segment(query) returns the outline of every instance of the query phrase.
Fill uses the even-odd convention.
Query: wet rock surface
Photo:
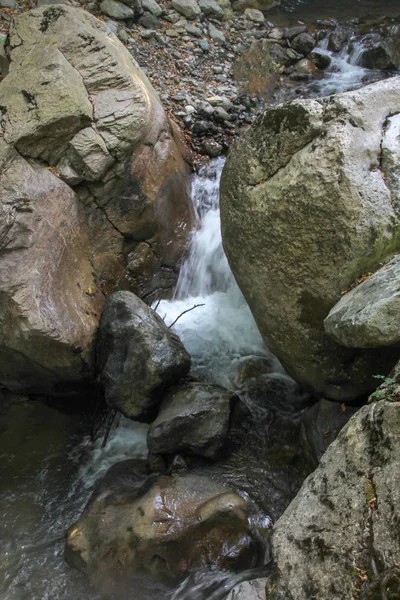
[[[171,454],[177,452],[188,452],[211,458],[217,458],[225,443],[234,406],[240,400],[235,394],[221,387],[193,382],[173,388],[164,398],[157,417],[150,427],[147,441],[150,452],[158,454]]]
[[[135,461],[126,461],[112,467],[97,487],[81,518],[69,529],[66,548],[66,558],[70,565],[86,572],[96,587],[104,592],[115,586],[120,590],[129,587],[129,577],[142,574],[172,584],[184,578],[189,571],[204,566],[234,571],[253,566],[257,561],[257,544],[250,533],[247,503],[232,490],[200,474],[187,474],[171,476],[146,476],[141,468],[135,468]]]
[[[132,293],[125,291],[115,293],[107,300],[101,317],[97,345],[97,370],[104,388],[106,401],[111,407],[116,408],[127,417],[139,420],[151,420],[161,401],[161,394],[169,387],[188,374],[190,367],[190,357],[177,336],[170,330],[156,313]]]

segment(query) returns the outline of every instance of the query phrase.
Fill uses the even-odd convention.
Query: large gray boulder
[[[151,85],[129,52],[105,26],[85,11],[62,5],[39,8],[16,17],[10,28],[11,70],[0,84],[0,232],[0,301],[1,307],[0,348],[0,383],[13,389],[48,392],[64,382],[78,383],[90,377],[94,336],[106,293],[126,287],[148,299],[174,286],[182,254],[194,221],[193,207],[188,194],[190,170],[183,157],[184,146],[177,130],[172,127]]]
[[[92,582],[102,591],[113,582],[120,586],[118,597],[136,597],[135,575],[149,576],[157,580],[175,582],[185,578],[191,570],[208,566],[229,571],[238,571],[253,566],[257,558],[257,546],[250,532],[247,502],[230,489],[202,474],[185,474],[181,476],[151,476],[147,479],[135,466],[134,461],[126,461],[113,466],[97,487],[88,505],[79,520],[69,528],[66,546],[66,558],[69,564],[88,574]],[[133,588],[127,593],[133,581]]]
[[[232,269],[267,344],[294,377],[331,399],[344,400],[356,397],[374,388],[373,374],[388,372],[396,360],[396,352],[392,350],[354,350],[339,346],[324,332],[323,321],[340,297],[343,290],[364,273],[375,270],[383,260],[400,248],[398,205],[400,198],[394,161],[386,159],[382,149],[391,130],[386,128],[392,115],[400,112],[400,78],[393,78],[356,91],[320,100],[299,100],[268,109],[239,141],[228,158],[222,175],[221,198],[222,235],[225,250]],[[390,155],[400,156],[398,140]]]
[[[159,407],[162,392],[181,378],[188,374],[190,367],[190,357],[179,339],[156,313],[137,297],[128,291],[121,291],[113,294],[106,303],[101,317],[97,345],[97,369],[104,388],[107,403],[121,412],[127,417],[139,420],[151,419]]]
[[[400,343],[400,255],[396,257],[366,280],[345,295],[341,299],[332,309],[324,321],[324,326],[327,333],[340,344],[348,347],[361,348],[386,346]]]
[[[380,590],[384,589],[387,598],[396,597],[400,588],[400,538],[398,525],[400,514],[400,402],[383,401],[362,408],[355,414],[323,456],[319,467],[304,483],[299,493],[276,524],[272,540],[275,570],[267,588],[267,597],[276,600],[341,600],[360,596],[360,590],[366,594],[361,597],[381,598]]]
[[[217,456],[226,441],[233,407],[239,399],[235,394],[219,386],[198,383],[194,382],[174,387],[164,398],[157,417],[150,427],[147,440],[149,451],[153,453],[166,454],[177,452],[187,452],[212,458]]]

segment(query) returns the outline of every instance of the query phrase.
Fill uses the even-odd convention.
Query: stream
[[[161,301],[156,309],[168,325],[180,317],[173,327],[192,356],[192,375],[203,381],[219,384],[230,389],[237,389],[237,375],[242,364],[250,358],[263,359],[269,363],[268,382],[272,393],[265,393],[262,406],[255,401],[259,390],[248,388],[243,397],[253,416],[254,425],[242,447],[223,463],[210,468],[210,473],[236,488],[246,499],[250,497],[258,509],[255,526],[267,529],[282,511],[301,484],[304,466],[290,460],[282,465],[270,451],[278,439],[291,456],[301,413],[307,400],[264,344],[247,305],[233,277],[222,248],[219,217],[219,182],[224,162],[224,158],[217,158],[201,169],[192,182],[192,199],[201,217],[201,227],[193,233],[187,260],[182,268],[174,299]],[[101,449],[102,435],[90,445],[91,416],[77,411],[62,412],[41,402],[8,395],[0,404],[0,538],[1,542],[0,573],[0,600],[101,600],[84,575],[70,568],[63,560],[64,538],[67,528],[78,518],[90,496],[95,481],[113,464],[121,460],[147,457],[146,438],[148,426],[121,418],[119,426],[113,428],[105,448]],[[320,96],[355,88],[382,77],[380,73],[367,71],[357,65],[358,46],[347,47],[339,55],[332,55],[322,39],[319,50],[331,54],[332,63],[324,79],[304,86],[304,96]],[[261,574],[252,572],[227,579],[216,574],[188,580],[172,593],[173,600],[199,600],[224,598],[232,585],[241,579]],[[155,600],[160,598],[159,588],[155,587],[135,595],[135,600]],[[298,18],[301,2],[287,0],[286,5]],[[282,423],[293,423],[293,430],[282,440]],[[372,5],[385,11],[389,3],[382,0]],[[368,1],[352,4],[368,6]]]

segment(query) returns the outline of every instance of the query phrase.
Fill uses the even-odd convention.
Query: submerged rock
[[[379,590],[382,583],[386,592],[398,592],[400,588],[400,541],[398,527],[400,500],[400,403],[383,401],[362,408],[352,418],[323,456],[319,467],[304,483],[299,493],[276,524],[272,540],[276,571],[267,588],[267,596],[279,600],[327,600],[339,600],[356,597],[363,591],[372,599],[374,590]]]
[[[188,452],[211,458],[216,457],[225,443],[233,407],[239,400],[235,394],[219,386],[197,383],[193,382],[173,388],[164,398],[157,417],[150,427],[148,435],[148,446],[150,453],[171,454],[177,452]]]
[[[161,392],[189,373],[190,357],[177,336],[169,329],[158,315],[135,295],[125,290],[112,295],[106,303],[101,317],[97,345],[97,367],[105,392],[106,401],[111,407],[116,408],[127,417],[139,420],[151,420],[161,401]]]
[[[11,71],[0,83],[0,117],[2,134],[0,141],[0,383],[12,389],[55,393],[58,384],[79,383],[91,376],[93,339],[104,300],[103,292],[128,287],[145,297],[174,286],[177,270],[194,218],[194,211],[188,195],[189,169],[181,154],[182,145],[177,130],[172,128],[153,88],[131,55],[105,25],[83,10],[61,5],[45,7],[24,13],[13,20],[10,30]],[[147,252],[144,269],[142,258],[145,243]]]
[[[302,100],[267,109],[241,139],[228,157],[222,176],[221,191],[221,219],[224,248],[236,279],[247,300],[267,345],[295,378],[331,399],[347,400],[371,391],[375,385],[373,374],[388,372],[398,358],[395,350],[354,350],[339,346],[324,332],[323,321],[339,299],[342,290],[367,271],[375,270],[382,261],[400,247],[398,207],[400,188],[382,173],[381,156],[388,132],[385,127],[392,115],[400,110],[400,78],[393,78],[356,91],[318,100]]]
[[[201,474],[185,474],[181,476],[146,477],[135,469],[134,461],[126,461],[113,466],[98,486],[80,519],[69,528],[65,555],[69,564],[88,574],[92,582],[103,592],[115,583],[122,588],[129,585],[129,577],[136,574],[149,575],[158,580],[175,583],[184,578],[190,571],[200,567],[207,567],[235,571],[254,566],[257,559],[257,545],[250,534],[247,503],[230,489]]]

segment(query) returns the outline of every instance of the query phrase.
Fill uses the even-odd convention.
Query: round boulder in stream
[[[106,400],[109,405],[123,413],[126,417],[138,420],[151,420],[160,404],[162,391],[189,373],[190,365],[190,357],[178,337],[171,331],[157,314],[135,295],[127,291],[114,293],[108,300],[101,316],[97,348],[97,366],[105,392]]]
[[[397,167],[400,156],[398,140],[388,160],[386,149],[392,127],[392,120],[400,111],[400,77],[395,77],[355,91],[316,100],[299,100],[268,108],[239,141],[227,159],[221,179],[221,223],[224,248],[233,272],[268,346],[296,380],[309,386],[329,399],[344,401],[356,398],[376,388],[375,374],[387,374],[399,357],[395,348],[373,349],[346,348],[331,340],[324,330],[324,320],[341,295],[359,277],[378,268],[381,262],[400,249],[399,220],[399,188],[397,182]]]
[[[136,468],[136,461],[125,461],[113,466],[100,482],[82,516],[69,530],[66,547],[66,559],[69,564],[88,574],[91,580],[102,593],[135,591],[135,577],[149,577],[174,584],[185,577],[189,570],[207,566],[222,569],[236,571],[254,566],[257,559],[257,546],[250,533],[247,504],[241,497],[228,488],[201,474],[186,474],[182,476],[147,476]]]
[[[215,457],[224,445],[228,431],[232,407],[240,400],[235,394],[219,386],[191,382],[177,387],[170,391],[164,399],[157,417],[150,427],[147,440],[149,451],[158,454],[169,454],[184,451],[211,458]]]

